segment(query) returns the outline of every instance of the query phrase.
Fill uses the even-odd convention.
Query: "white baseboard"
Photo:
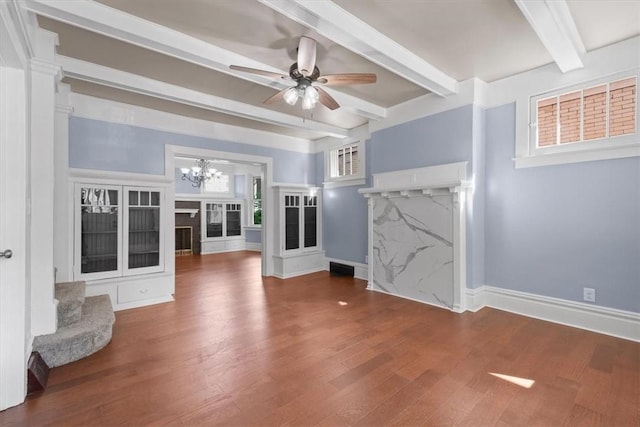
[[[325,258],[324,263],[325,270],[329,272],[329,263],[334,262],[347,265],[354,267],[354,277],[358,279],[364,280],[368,280],[368,265],[351,261],[347,261],[338,259],[330,258]]]
[[[237,248],[230,248],[217,250],[209,251],[203,252],[205,251],[201,251],[200,255],[206,255],[224,253],[241,251],[245,250],[245,247],[239,247]]]
[[[304,270],[298,271],[283,274],[276,272],[275,271],[273,276],[282,279],[287,279],[291,278],[305,275],[319,272],[320,271],[324,271],[320,268],[312,268]]]
[[[119,304],[115,304],[113,307],[113,311],[119,311],[143,307],[151,305],[159,304],[164,303],[173,302],[174,300],[173,296],[164,296],[161,297],[150,299],[131,302]]]
[[[260,243],[246,242],[246,250],[260,252],[262,252],[262,243]]]
[[[484,307],[490,307],[539,319],[639,342],[640,342],[640,313],[632,312],[533,294],[489,286],[483,286],[473,289],[466,289],[466,302],[467,310],[474,312]]]

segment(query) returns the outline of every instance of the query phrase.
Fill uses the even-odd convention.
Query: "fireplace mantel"
[[[368,259],[370,264],[368,289],[383,292],[460,312],[465,311],[464,291],[466,287],[466,194],[471,185],[466,179],[467,161],[436,166],[383,173],[373,175],[373,187],[357,190],[368,199],[369,213],[368,217],[369,237]]]
[[[189,214],[191,218],[194,218],[197,213],[198,213],[199,209],[178,208],[175,209],[175,210],[176,215],[177,214]]]

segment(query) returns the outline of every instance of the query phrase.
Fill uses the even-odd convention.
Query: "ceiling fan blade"
[[[367,84],[374,83],[378,80],[376,74],[370,73],[347,73],[341,74],[326,75],[319,77],[316,81],[319,83],[331,86],[351,85],[356,84]]]
[[[272,104],[282,99],[283,99],[284,94],[291,88],[284,88],[272,96],[263,101],[263,104]]]
[[[234,65],[230,65],[229,68],[233,70],[245,72],[255,74],[261,75],[278,79],[285,79],[289,77],[289,76],[282,74],[277,73],[264,70],[257,69],[246,67]]]
[[[298,50],[297,63],[298,70],[302,75],[306,77],[312,74],[315,66],[316,60],[316,41],[308,37],[302,36],[300,39]]]
[[[314,86],[317,91],[318,91],[319,97],[319,102],[331,110],[334,110],[340,107],[340,106],[336,100],[332,97],[324,90],[320,87]]]

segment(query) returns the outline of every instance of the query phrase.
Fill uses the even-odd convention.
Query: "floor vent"
[[[332,275],[345,276],[354,277],[354,267],[352,266],[347,265],[334,262],[330,262],[330,272]]]

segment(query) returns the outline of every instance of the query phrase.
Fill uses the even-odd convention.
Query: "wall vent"
[[[334,262],[330,262],[330,273],[333,275],[354,277],[354,267],[352,266]]]

